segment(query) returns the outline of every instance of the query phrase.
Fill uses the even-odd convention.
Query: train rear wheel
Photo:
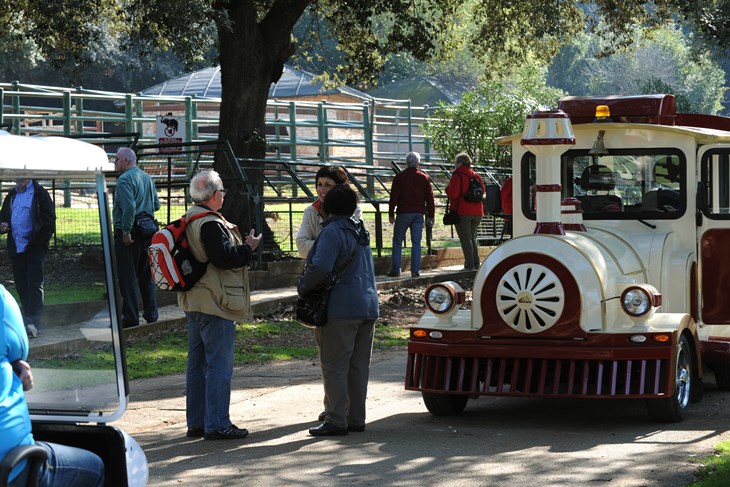
[[[450,416],[460,414],[465,408],[469,398],[469,395],[458,395],[431,393],[423,392],[422,394],[424,402],[429,412],[435,416]]]
[[[724,390],[730,390],[730,364],[717,364],[712,366],[713,373],[714,373],[717,385],[719,389]]]

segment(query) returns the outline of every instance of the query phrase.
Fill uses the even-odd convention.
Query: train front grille
[[[415,353],[409,353],[406,378],[406,389],[423,391],[475,395],[505,395],[555,397],[653,397],[667,395],[667,375],[670,361],[664,359],[608,360],[527,358],[448,357]]]

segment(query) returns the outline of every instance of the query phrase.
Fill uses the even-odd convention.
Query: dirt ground
[[[426,285],[407,286],[400,287],[379,290],[380,316],[378,323],[387,327],[391,330],[400,328],[405,329],[418,322],[422,316],[425,308],[423,301]],[[266,338],[266,344],[293,347],[299,346],[304,347],[312,345],[311,333],[306,328],[302,328],[302,333],[273,334]],[[275,314],[261,315],[256,316],[255,322],[293,321],[293,305]],[[472,287],[472,279],[462,279],[457,282],[466,290]],[[241,345],[245,347],[246,338],[243,336]],[[468,301],[464,306],[468,308],[472,304]],[[256,342],[261,344],[261,338],[257,337]]]

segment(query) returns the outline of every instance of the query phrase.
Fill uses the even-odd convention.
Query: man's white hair
[[[136,164],[137,160],[137,157],[135,152],[131,149],[127,147],[122,147],[117,151],[117,155],[118,157],[122,157],[127,160],[134,164]]]
[[[191,199],[195,203],[199,203],[207,201],[214,195],[216,191],[223,189],[223,182],[219,175],[215,170],[198,172],[191,180],[189,190]]]
[[[409,152],[406,156],[405,160],[407,165],[407,167],[417,167],[420,163],[420,154],[416,152]]]

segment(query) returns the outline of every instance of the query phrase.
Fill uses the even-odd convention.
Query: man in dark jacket
[[[407,230],[410,229],[411,239],[411,276],[416,277],[420,276],[421,242],[425,215],[427,225],[433,226],[435,207],[434,196],[430,179],[425,173],[419,170],[420,156],[417,152],[411,152],[406,155],[406,169],[395,176],[392,184],[389,205],[389,222],[394,225],[393,234],[393,248],[390,277],[400,277],[402,246]]]
[[[51,237],[55,232],[55,207],[49,194],[38,182],[28,179],[17,179],[15,188],[8,192],[0,210],[0,234],[8,234],[7,246],[16,287],[20,300],[24,322],[29,337],[36,338],[39,332],[44,303],[44,264]]]

